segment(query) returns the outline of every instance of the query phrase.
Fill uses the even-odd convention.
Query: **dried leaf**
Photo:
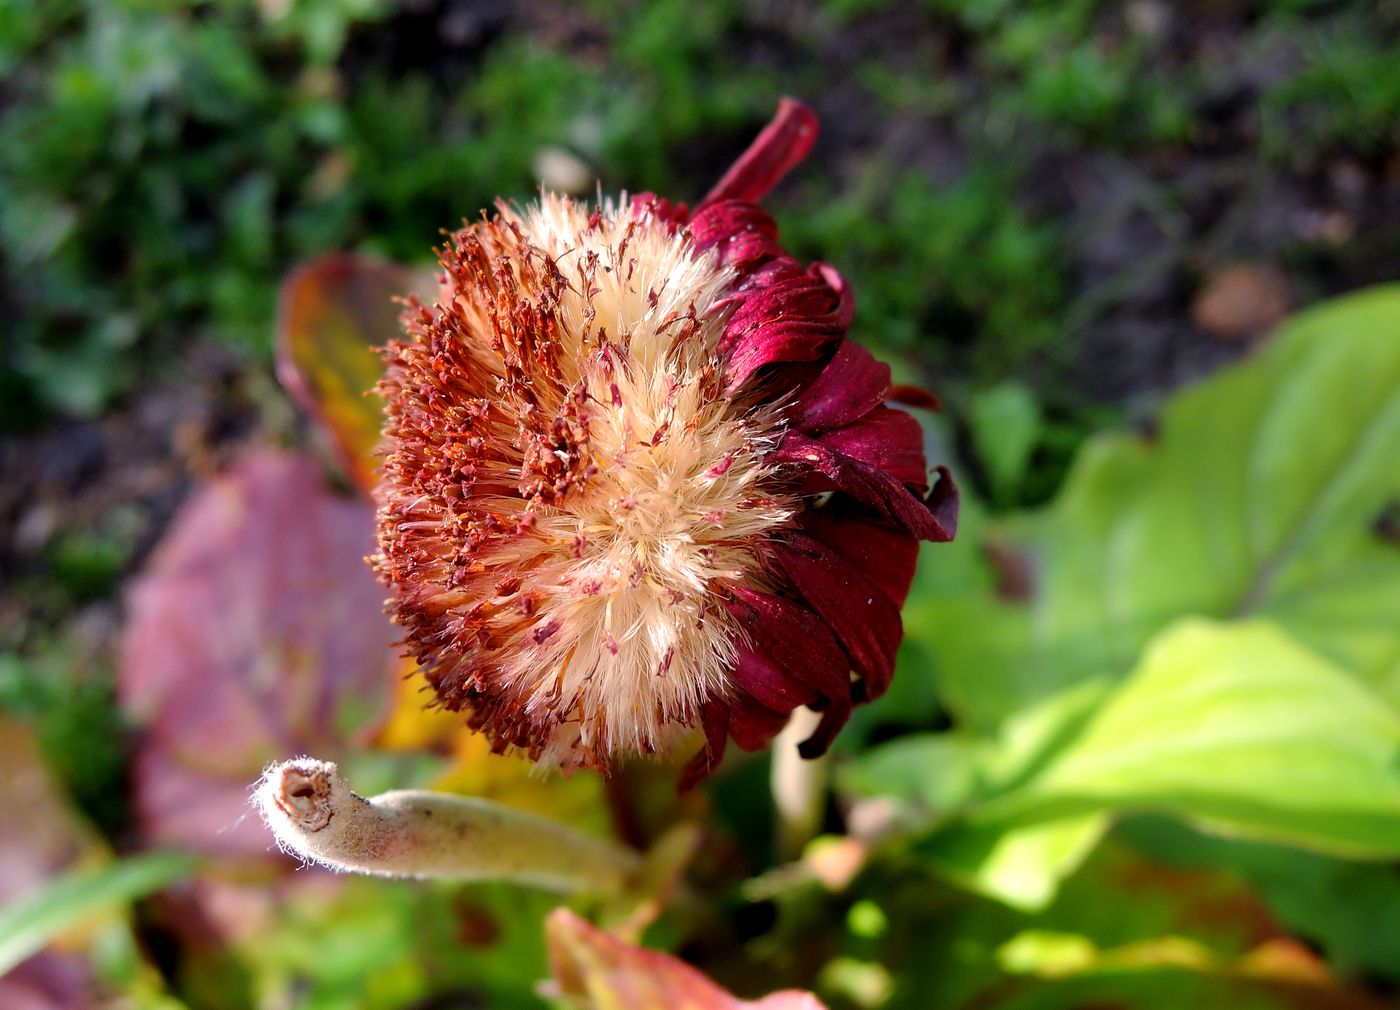
[[[561,992],[588,1010],[637,1010],[655,1007],[679,1010],[824,1010],[823,1004],[811,993],[794,990],[776,992],[758,1001],[743,1001],[729,994],[692,967],[667,954],[635,947],[593,926],[565,908],[553,911],[545,924],[552,971]]]
[[[282,285],[277,328],[278,375],[286,389],[317,419],[331,439],[348,474],[363,491],[373,488],[377,460],[374,454],[382,422],[381,400],[372,391],[383,369],[375,349],[399,332],[399,306],[394,300],[414,292],[429,300],[436,290],[432,273],[350,254],[334,254],[308,262],[289,275]]]

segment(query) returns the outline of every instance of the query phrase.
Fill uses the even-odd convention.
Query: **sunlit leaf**
[[[954,877],[1010,903],[1034,909],[1050,899],[1057,880],[1081,859],[1106,824],[1104,814],[1129,810],[1161,810],[1225,834],[1270,839],[1356,857],[1382,858],[1400,855],[1400,719],[1355,679],[1261,620],[1230,625],[1191,621],[1165,632],[1148,651],[1140,667],[1093,713],[1082,730],[1062,741],[1020,781],[997,793],[994,787],[966,817],[926,840],[920,851]]]
[[[277,328],[278,374],[284,386],[318,420],[329,435],[348,474],[362,490],[372,489],[377,460],[374,454],[383,420],[381,401],[372,391],[383,369],[376,349],[399,332],[399,306],[395,300],[414,292],[430,299],[435,285],[431,273],[350,254],[335,254],[306,263],[287,277],[282,287]]]
[[[1056,502],[1043,513],[1000,524],[964,550],[990,554],[991,564],[969,565],[957,584],[922,583],[905,615],[913,633],[934,657],[947,701],[967,723],[990,727],[1019,706],[1083,678],[1124,675],[1151,636],[1182,615],[1231,618],[1262,613],[1377,689],[1389,701],[1400,706],[1400,626],[1392,600],[1400,599],[1400,548],[1379,521],[1400,493],[1400,285],[1386,285],[1334,300],[1296,315],[1251,359],[1171,398],[1152,432],[1100,436],[1085,446]]]

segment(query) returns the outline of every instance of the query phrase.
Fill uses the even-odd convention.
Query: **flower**
[[[807,154],[816,136],[816,117],[802,104],[785,98],[774,120],[694,211],[649,194],[589,206],[548,192],[523,211],[507,205],[456,232],[440,253],[439,293],[433,307],[409,298],[404,316],[407,338],[389,344],[380,391],[387,402],[375,567],[393,593],[393,612],[443,707],[460,711],[501,750],[519,748],[547,766],[607,768],[620,754],[668,752],[698,726],[706,739],[682,780],[688,785],[713,769],[730,738],[747,750],[765,746],[799,705],[821,710],[821,723],[800,749],[806,757],[824,752],[855,704],[879,696],[889,684],[919,541],[951,539],[958,498],[945,469],[930,488],[919,424],[890,405],[890,370],[845,336],[853,317],[853,297],[841,275],[823,262],[806,269],[780,247],[774,220],[755,202]]]

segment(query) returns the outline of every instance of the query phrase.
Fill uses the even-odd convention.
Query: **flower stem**
[[[558,822],[479,799],[418,790],[393,791],[366,799],[354,794],[335,764],[304,757],[270,766],[255,790],[254,802],[283,850],[338,871],[397,877],[516,881],[558,891],[613,895],[627,891],[642,868],[639,854],[604,839],[581,833]]]
[[[771,785],[777,817],[776,842],[779,858],[792,859],[800,855],[803,848],[820,830],[825,809],[826,791],[829,775],[828,761],[825,755],[812,759],[804,759],[799,755],[798,744],[812,735],[820,721],[821,715],[805,708],[797,708],[792,714],[788,723],[775,739],[772,750]]]

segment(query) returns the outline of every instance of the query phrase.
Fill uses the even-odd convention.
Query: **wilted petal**
[[[861,506],[848,502],[833,502],[824,508],[809,510],[802,518],[802,531],[843,558],[850,565],[874,581],[896,606],[902,606],[912,585],[919,553],[919,542],[903,532],[871,522],[869,513]]]
[[[902,624],[898,608],[878,584],[835,552],[812,538],[795,534],[775,546],[774,553],[781,568],[814,611],[831,626],[849,656],[855,670],[864,677],[865,697],[872,699],[883,695],[893,674],[895,655],[902,636]]]
[[[817,438],[824,446],[884,471],[911,488],[923,491],[927,489],[927,475],[923,449],[923,434],[919,424],[910,414],[883,406],[878,406],[854,423],[824,432]]]
[[[801,102],[785,96],[780,101],[774,118],[706,196],[701,206],[723,200],[757,201],[765,195],[793,168],[806,158],[817,137],[819,125],[815,114]]]
[[[813,736],[802,745],[804,755],[813,756],[824,751],[849,716],[852,706],[850,662],[829,628],[814,612],[798,603],[775,595],[741,587],[735,589],[730,609],[737,616],[754,649],[780,668],[789,679],[809,686],[821,696],[822,720]]]
[[[814,436],[828,430],[849,425],[870,413],[884,402],[890,390],[890,367],[876,360],[865,348],[850,341],[844,341],[816,379],[802,391],[789,415],[791,425],[798,430]]]
[[[955,532],[956,492],[949,477],[943,477],[933,489],[931,498],[926,500],[914,494],[900,481],[877,466],[855,459],[816,440],[795,432],[789,432],[773,457],[775,462],[791,464],[806,470],[803,489],[810,492],[839,490],[870,506],[885,519],[918,538],[940,542],[950,540]]]
[[[738,305],[729,321],[719,350],[728,356],[729,388],[738,389],[758,370],[770,364],[818,360],[833,343],[841,339],[851,324],[853,307],[848,288],[838,274],[819,263],[806,271],[795,261],[785,257],[768,263],[748,277],[733,298]]]

